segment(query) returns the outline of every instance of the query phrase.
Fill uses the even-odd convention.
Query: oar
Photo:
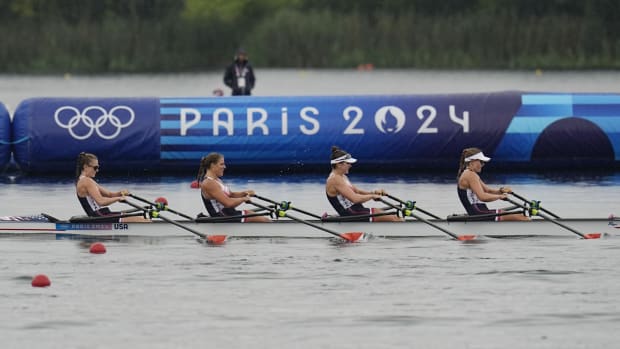
[[[322,217],[316,214],[297,208],[291,205],[290,206],[290,202],[276,202],[275,200],[255,194],[254,195],[255,198],[271,203],[277,206],[281,206],[283,210],[291,209],[309,216],[314,217],[312,218],[322,219]]]
[[[364,236],[364,232],[355,232],[339,233],[302,219],[288,214],[285,211],[276,209],[278,216],[283,217],[287,217],[298,222],[311,226],[315,228],[326,232],[333,235],[341,238],[349,242],[355,242],[360,240]],[[249,203],[257,207],[267,210],[273,210],[273,209],[255,202],[251,201]]]
[[[324,222],[339,222],[358,221],[363,218],[369,218],[374,217],[391,215],[395,215],[396,213],[392,211],[388,211],[390,212],[383,212],[371,214],[358,215],[348,216],[325,216],[320,219]],[[392,207],[388,207],[385,209],[392,209]]]
[[[411,201],[407,202],[403,201],[403,200],[386,193],[385,196],[386,196],[391,199],[398,202],[406,207],[409,206],[413,206],[412,210],[413,209],[417,210],[433,218],[437,219],[441,219],[441,218],[435,215],[416,206]]]
[[[530,215],[537,215],[567,230],[572,232],[577,235],[578,235],[584,239],[597,239],[601,237],[601,233],[590,233],[584,234],[566,225],[561,223],[554,219],[542,213],[535,209],[530,210]],[[529,209],[525,205],[518,203],[510,198],[506,198],[505,200],[523,208],[527,210]]]
[[[467,241],[476,239],[478,237],[475,235],[457,235],[444,228],[417,215],[410,210],[406,209],[402,212],[409,216],[411,216],[437,229],[457,240],[463,241]],[[380,201],[400,211],[399,207],[381,198]]]
[[[503,211],[499,213],[482,214],[478,215],[458,214],[454,214],[447,217],[447,221],[461,222],[478,221],[484,221],[488,218],[492,218],[499,217],[507,215],[519,214],[522,212],[512,211]],[[520,208],[517,206],[513,206],[513,208]]]
[[[186,226],[175,221],[160,215],[158,211],[151,211],[140,206],[126,199],[123,202],[129,205],[142,210],[145,212],[152,214],[153,217],[161,219],[169,223],[186,230],[200,237],[209,243],[216,244],[221,244],[225,242],[227,237],[226,235],[206,235]]]
[[[244,215],[222,216],[214,216],[216,217],[207,216],[199,217],[194,220],[198,223],[221,222],[240,222],[241,219],[249,217],[263,216],[270,215],[270,211],[265,213],[256,213]]]
[[[164,198],[158,198],[155,203],[134,194],[129,194],[130,197],[151,205],[154,207],[158,210],[162,210],[170,212],[178,215],[182,217],[193,221],[195,219],[190,216],[186,214],[179,212],[169,208],[167,200]]]
[[[549,211],[542,207],[538,207],[538,209],[547,213],[557,219],[561,218],[557,215]],[[510,194],[519,199],[525,202],[531,202],[531,201],[521,196],[514,192],[511,192]]]

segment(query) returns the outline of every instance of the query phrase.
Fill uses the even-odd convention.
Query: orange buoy
[[[99,242],[97,242],[90,245],[90,253],[97,254],[102,254],[106,253],[106,248],[104,244]]]
[[[39,275],[34,276],[31,283],[32,287],[47,287],[51,285],[51,281],[50,280],[46,275],[42,274],[37,274]]]

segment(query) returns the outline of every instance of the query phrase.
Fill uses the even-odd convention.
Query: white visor
[[[482,152],[479,152],[475,154],[464,159],[464,162],[469,162],[473,160],[480,160],[484,162],[487,162],[491,160],[491,158],[485,156]]]
[[[335,164],[343,162],[346,162],[351,164],[357,162],[357,159],[354,158],[349,154],[348,153],[344,155],[335,159],[333,159],[329,162],[332,164]]]

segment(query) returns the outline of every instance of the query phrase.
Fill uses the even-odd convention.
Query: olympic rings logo
[[[127,127],[132,124],[135,118],[135,113],[130,107],[124,106],[117,106],[108,111],[102,107],[98,106],[91,106],[86,108],[80,112],[77,108],[70,106],[64,106],[57,109],[54,115],[55,122],[59,127],[67,129],[71,136],[76,139],[81,140],[87,139],[95,132],[102,138],[108,140],[116,138],[120,133],[122,129]],[[121,116],[128,116],[128,120],[123,123],[120,117],[115,114],[123,110],[127,113],[121,113]],[[61,119],[61,114],[65,114],[70,113],[71,116],[65,124]]]

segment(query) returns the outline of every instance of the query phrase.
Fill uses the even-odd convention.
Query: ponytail
[[[459,179],[465,169],[467,165],[465,162],[465,158],[466,158],[475,154],[481,152],[480,148],[472,147],[470,148],[465,148],[462,152],[460,158],[459,165],[459,169],[457,175],[457,180]]]

